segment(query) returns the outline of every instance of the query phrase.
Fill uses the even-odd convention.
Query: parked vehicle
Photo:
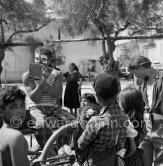
[[[94,81],[95,80],[95,76],[93,74],[89,73],[84,73],[82,74],[83,78],[83,81]]]
[[[133,78],[133,74],[127,72],[126,69],[120,69],[120,73],[119,74],[120,78],[122,78],[126,80],[134,79]]]

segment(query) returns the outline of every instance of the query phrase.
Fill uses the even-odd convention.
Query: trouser
[[[145,166],[152,166],[153,161],[154,162],[154,166],[163,166],[163,115],[155,114],[153,114],[151,115],[152,119],[152,126],[150,121],[151,120],[146,118],[146,123],[147,133],[144,139],[140,145],[140,149],[141,147],[144,151],[144,162]]]
[[[43,148],[49,138],[52,134],[52,129],[57,129],[65,124],[73,122],[75,119],[75,117],[73,116],[65,110],[58,108],[57,109],[53,107],[47,106],[41,106],[37,107],[31,107],[29,108],[29,112],[27,115],[26,121],[24,122],[26,127],[22,127],[25,128],[33,128],[33,127],[37,129],[37,132],[34,132],[36,139],[41,148]]]
[[[83,130],[80,125],[80,123],[77,123],[75,129],[73,131],[71,143],[70,148],[71,146],[71,150],[76,150],[77,148],[77,143],[78,139],[81,135],[83,131]]]
[[[115,146],[111,147],[113,148],[109,148],[105,150],[101,151],[99,151],[91,150],[91,148],[89,149],[88,160],[89,166],[115,166],[116,152]]]

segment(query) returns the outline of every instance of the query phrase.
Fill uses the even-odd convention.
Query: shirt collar
[[[107,106],[103,107],[102,108],[100,112],[100,114],[101,116],[104,112]]]
[[[113,104],[112,104],[108,106],[102,107],[102,108],[99,115],[101,115],[105,113],[106,108],[109,108],[117,106],[114,102]]]
[[[154,79],[159,79],[159,71],[157,71],[154,77]]]

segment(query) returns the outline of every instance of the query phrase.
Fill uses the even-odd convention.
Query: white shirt
[[[153,85],[147,85],[147,93],[148,101],[150,108],[151,108],[153,97]]]

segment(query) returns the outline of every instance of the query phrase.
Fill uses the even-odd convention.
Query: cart
[[[49,139],[43,149],[39,158],[33,162],[32,166],[62,166],[60,165],[69,166],[78,166],[75,155],[75,151],[73,151],[70,149],[70,145],[73,131],[75,128],[75,123],[71,123],[63,126],[54,132],[52,136]],[[51,151],[51,147],[55,147],[55,153],[53,153],[53,156],[50,155]]]
[[[72,134],[74,129],[76,128],[76,124],[79,123],[75,120],[69,124],[66,124],[57,129],[48,140],[43,149],[38,159],[33,161],[33,166],[62,166],[60,165],[69,166],[79,166],[79,164],[77,162],[76,156],[75,155],[75,151],[72,151],[70,147],[71,142],[72,138]],[[93,92],[92,88],[82,88],[81,90],[81,94],[88,93],[93,93]],[[53,147],[53,156],[50,155],[52,147]]]

